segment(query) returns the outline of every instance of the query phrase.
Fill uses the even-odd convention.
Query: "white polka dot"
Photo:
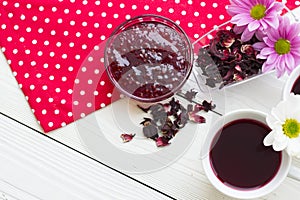
[[[13,17],[13,13],[8,13],[8,17],[11,18]]]
[[[119,16],[119,14],[114,14],[113,16],[116,20]]]
[[[25,54],[30,54],[30,50],[28,49],[26,49],[25,52]]]
[[[80,115],[82,119],[83,118],[85,117],[85,113],[81,113]]]
[[[24,14],[23,13],[20,17],[21,20],[25,20],[25,18],[26,18]]]
[[[100,70],[99,69],[95,69],[94,72],[95,74],[99,74],[100,72]]]
[[[207,37],[209,38],[207,39],[213,39],[213,37],[210,33]]]
[[[39,11],[44,11],[44,7],[43,6],[39,6]]]
[[[136,5],[132,5],[132,9],[135,10],[137,9],[137,6]]]
[[[27,4],[26,7],[29,9],[32,7],[31,4]]]
[[[18,30],[19,28],[19,26],[18,25],[14,25],[14,30]]]
[[[6,24],[2,24],[1,27],[3,30],[6,29]]]
[[[99,23],[95,23],[94,26],[95,28],[99,28],[100,24],[99,26]]]
[[[195,39],[199,38],[199,34],[194,34],[194,38],[197,38]]]
[[[17,54],[18,52],[17,48],[16,50],[15,48],[13,51],[14,54]]]
[[[150,6],[149,8],[149,5],[145,5],[144,8],[144,10],[149,10]]]
[[[69,66],[68,69],[68,71],[71,71],[69,72],[73,71],[73,67],[71,66]]]
[[[102,40],[105,40],[106,37],[103,35],[99,38]]]
[[[35,38],[33,41],[32,39],[32,44],[37,44],[37,40]]]
[[[43,67],[45,68],[45,69],[49,67],[48,63],[44,63]]]
[[[51,11],[52,9],[52,12],[56,12],[57,10],[57,8],[56,7],[52,7]]]
[[[203,29],[207,28],[206,27],[206,24],[202,24],[199,26]]]
[[[207,14],[207,18],[210,19],[212,18],[212,14]]]
[[[37,16],[33,16],[32,19],[33,21],[37,21]]]
[[[54,112],[54,114],[58,115],[60,112],[58,109],[55,109]]]
[[[77,77],[74,81],[75,84],[79,84],[80,82],[80,81]]]
[[[29,78],[30,74],[29,76],[29,73],[25,73],[24,76],[24,78]]]
[[[120,6],[120,8],[123,8],[121,9],[125,8],[125,4],[123,3],[121,3]]]
[[[110,98],[112,97],[112,94],[111,93],[107,93],[107,97]]]
[[[64,82],[67,81],[67,77],[63,76],[65,77],[62,77],[62,81]]]
[[[104,108],[106,106],[105,103],[101,103],[100,106],[102,108]]]
[[[181,13],[182,15],[186,15],[186,11],[184,9]]]
[[[180,21],[178,20],[177,20],[174,22],[178,25],[180,25]]]
[[[54,57],[55,53],[54,52],[50,52],[50,57]]]
[[[194,12],[194,16],[197,17],[200,15],[199,12]]]
[[[55,77],[52,75],[50,75],[49,78],[49,80],[54,80]]]
[[[125,17],[125,19],[129,20],[131,17],[128,13]]]
[[[74,47],[75,44],[72,42],[70,42],[69,45],[70,47]]]
[[[218,5],[217,3],[213,3],[212,5],[215,9],[216,7],[217,9]]]
[[[83,21],[85,22],[82,22],[82,26],[86,27],[87,26],[87,22]]]
[[[77,36],[75,37],[80,37],[81,35],[80,31],[79,33],[78,31],[75,35]]]
[[[78,60],[80,59],[80,55],[75,55],[75,59]]]
[[[101,81],[100,84],[102,86],[106,85],[105,84],[105,81]]]
[[[87,68],[86,67],[82,67],[81,70],[82,72],[86,72],[87,70]]]
[[[48,88],[48,86],[47,85],[43,85],[42,88],[43,90],[47,90]]]
[[[61,91],[61,89],[60,88],[56,88],[55,91],[55,92],[60,93]]]
[[[3,3],[3,6],[7,6],[8,4],[8,2],[7,1],[3,1],[2,5]]]
[[[50,97],[48,100],[50,104],[51,103],[54,102],[54,99]]]
[[[85,44],[83,44],[82,47],[82,49],[85,49],[83,50],[87,49],[87,45]]]
[[[112,2],[108,2],[108,7],[112,7],[113,5],[113,3]]]
[[[68,94],[72,94],[73,92],[72,88],[71,90],[70,88],[68,91]]]
[[[112,24],[107,24],[107,28],[110,29],[112,28]]]
[[[68,9],[64,9],[64,13],[67,14],[69,14],[70,10]]]
[[[75,105],[79,105],[79,102],[78,101],[74,101],[73,104]]]
[[[83,95],[81,96],[85,95],[85,91],[83,90],[81,90],[80,93],[80,95]]]
[[[169,11],[169,13],[174,13],[174,9],[172,8],[170,8]]]
[[[62,57],[64,59],[68,58],[67,57],[67,54],[63,54]]]
[[[81,3],[84,5],[87,5],[89,3],[87,2],[89,1],[85,0]]]
[[[98,91],[94,91],[93,93],[96,97],[99,93]]]
[[[65,98],[64,100],[63,98],[61,101],[61,104],[65,104],[66,102]]]
[[[36,65],[36,61],[31,61],[31,66],[35,66]]]
[[[20,37],[19,41],[22,42],[26,41],[25,40],[25,38],[24,37]]]
[[[62,43],[61,42],[57,42],[56,45],[57,47],[61,47]]]
[[[34,90],[35,88],[35,86],[34,85],[30,85],[30,90]]]
[[[77,23],[76,22],[72,20],[71,22],[70,20],[70,25],[73,26]]]
[[[64,36],[68,36],[69,34],[69,32],[68,31],[64,31]]]
[[[192,0],[188,0],[188,4],[191,5],[193,4],[193,1]]]
[[[159,6],[157,9],[157,12],[161,12],[162,10],[161,6],[160,8]]]
[[[295,1],[295,5],[298,6],[300,5],[300,1]]]
[[[92,103],[87,103],[87,107],[90,107],[88,108],[92,107]]]
[[[39,96],[37,99],[36,97],[36,102],[39,103],[41,102],[41,98]]]
[[[39,28],[38,31],[38,33],[43,33],[43,28]]]
[[[56,69],[60,69],[61,67],[61,65],[60,64],[56,64],[55,67]]]
[[[81,10],[77,9],[79,10],[76,10],[76,14],[80,15],[81,14]]]
[[[202,7],[206,6],[206,3],[205,2],[201,2],[200,4]]]
[[[178,4],[180,3],[180,0],[175,0],[175,3]]]
[[[50,21],[50,19],[49,18],[45,18],[44,22],[45,20],[45,23],[49,23]]]
[[[36,76],[36,78],[41,78],[42,77],[41,73],[37,73]]]
[[[63,127],[67,125],[65,122],[62,122],[61,125]]]
[[[49,127],[53,127],[54,123],[53,125],[53,122],[49,122],[48,125]]]
[[[68,112],[67,116],[68,115],[70,117],[74,116],[73,115],[73,113],[72,112]]]
[[[191,27],[189,28],[193,27],[193,23],[189,22],[188,25],[188,27]]]
[[[90,11],[88,14],[88,16],[92,17],[93,15],[94,17],[94,12]]]
[[[94,47],[94,51],[95,49],[96,51],[100,49],[101,48],[97,45],[95,45]]]
[[[93,82],[93,80],[89,79],[88,82],[88,84],[92,84]]]
[[[96,5],[100,5],[100,1],[96,1],[95,3]]]
[[[107,13],[106,15],[106,12],[102,12],[101,15],[102,17],[106,17]]]
[[[12,41],[12,37],[8,36],[10,37],[7,37],[7,41],[10,42]]]
[[[88,33],[88,38],[90,38],[90,40],[93,36],[93,34],[92,33]]]
[[[44,110],[43,108],[42,113],[44,116],[47,112],[47,110],[45,109]]]
[[[19,61],[18,64],[20,66],[21,66],[25,63],[23,61]]]
[[[60,17],[57,21],[60,25],[63,21]]]
[[[224,15],[220,15],[219,18],[221,20],[223,20],[225,18]]]

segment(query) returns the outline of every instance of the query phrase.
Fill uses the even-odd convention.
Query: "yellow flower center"
[[[266,6],[265,6],[261,4],[256,4],[258,5],[253,6],[250,12],[250,15],[253,19],[258,20],[262,19],[265,16]]]
[[[286,54],[290,52],[290,47],[291,47],[290,43],[291,42],[285,39],[279,39],[275,44],[275,51],[280,55]]]
[[[295,119],[286,119],[285,123],[282,125],[283,131],[284,134],[290,138],[297,138],[299,136],[300,132],[300,123]]]

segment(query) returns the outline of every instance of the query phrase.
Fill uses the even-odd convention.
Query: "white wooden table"
[[[85,142],[81,128],[85,128],[88,135],[100,127],[93,128],[94,124],[86,123],[91,119],[96,120],[103,119],[101,126],[104,130],[113,131],[119,129],[113,126],[116,122],[115,109],[125,105],[130,107],[126,99],[121,100],[94,113],[79,121],[45,135],[37,122],[4,57],[1,52],[0,57],[0,163],[0,199],[39,199],[48,200],[82,199],[86,200],[99,199],[182,199],[186,200],[193,199],[232,199],[217,191],[209,182],[204,173],[201,164],[201,145],[204,141],[206,132],[213,121],[218,115],[210,112],[205,115],[209,123],[197,125],[189,125],[188,130],[197,130],[195,136],[177,159],[162,168],[145,171],[138,169],[138,173],[134,173],[132,161],[128,160],[129,164],[123,167],[122,163],[109,162],[109,154],[104,158],[95,154]],[[270,74],[227,89],[222,92],[199,96],[199,100],[212,98],[217,105],[216,111],[223,114],[229,111],[242,108],[251,108],[267,112],[281,100],[281,93],[286,77],[278,80],[274,74]],[[300,182],[288,176],[278,189],[261,199],[300,199]],[[113,145],[130,154],[149,153],[148,141],[138,139],[127,145],[122,144],[113,134],[107,134],[106,138]],[[294,166],[300,166],[300,160],[293,160]],[[300,9],[295,11],[295,14],[300,17]],[[186,87],[193,87],[193,82],[191,81]],[[181,141],[174,141],[175,145]]]

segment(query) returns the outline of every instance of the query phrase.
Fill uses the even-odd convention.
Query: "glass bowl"
[[[182,29],[175,23],[169,19],[155,15],[142,15],[126,21],[114,30],[106,45],[104,60],[106,71],[111,81],[120,92],[133,99],[142,102],[151,103],[161,101],[174,95],[182,86],[188,78],[192,69],[193,59],[193,49],[188,37]]]

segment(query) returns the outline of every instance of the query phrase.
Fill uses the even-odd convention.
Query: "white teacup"
[[[287,80],[284,86],[282,96],[283,100],[285,100],[290,94],[295,82],[300,76],[300,66],[297,66],[290,75],[287,79]]]
[[[241,119],[249,119],[261,122],[266,125],[266,114],[262,112],[253,110],[238,110],[233,112],[229,113],[217,120],[215,124],[211,127],[209,131],[201,153],[202,155],[202,162],[204,170],[208,178],[212,184],[217,189],[223,193],[227,195],[235,198],[244,199],[248,199],[257,198],[265,195],[271,192],[277,188],[287,176],[290,170],[291,164],[291,157],[283,150],[281,154],[281,159],[278,170],[271,179],[265,184],[260,187],[254,188],[239,188],[230,186],[226,184],[217,177],[214,171],[213,167],[211,163],[210,152],[214,141],[216,136],[220,131],[225,126],[229,123]],[[296,170],[294,173],[300,172]],[[265,170],[264,168],[260,170]]]

